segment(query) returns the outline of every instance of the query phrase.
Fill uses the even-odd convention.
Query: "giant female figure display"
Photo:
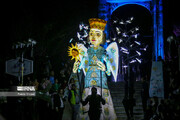
[[[110,76],[112,72],[114,79],[116,82],[118,67],[118,48],[116,43],[114,42],[109,45],[106,49],[100,46],[100,45],[103,41],[104,37],[104,33],[103,32],[105,28],[107,21],[101,19],[95,18],[91,18],[90,20],[89,18],[90,29],[89,36],[89,40],[91,44],[91,47],[87,48],[82,44],[78,44],[78,48],[79,48],[81,53],[79,58],[74,64],[73,69],[73,73],[77,73],[80,69],[83,69],[85,77],[84,88],[82,95],[82,99],[84,100],[87,96],[91,94],[91,89],[94,85],[97,89],[97,93],[101,95],[106,100],[106,104],[102,106],[102,109],[101,120],[116,120],[117,118],[114,109],[112,100],[108,86],[106,74]],[[81,104],[80,111],[80,119],[84,120],[88,120],[88,116],[87,112],[89,108],[89,105],[83,106]]]

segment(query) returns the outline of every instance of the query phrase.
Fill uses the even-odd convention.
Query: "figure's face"
[[[73,49],[72,52],[73,57],[77,57],[79,53],[76,49]]]
[[[91,44],[95,46],[99,46],[101,43],[103,39],[103,31],[98,29],[90,29],[89,36],[89,37]]]

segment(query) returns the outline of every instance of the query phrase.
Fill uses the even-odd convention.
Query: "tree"
[[[135,69],[134,69],[138,64],[142,63],[142,55],[145,50],[146,52],[146,50],[148,46],[143,43],[143,39],[140,36],[139,31],[139,27],[136,26],[132,24],[132,23],[134,19],[133,17],[128,18],[130,19],[124,20],[113,20],[112,23],[112,36],[113,36],[111,41],[109,40],[106,42],[116,41],[118,44],[118,45],[120,52],[119,51],[120,55],[119,55],[121,58],[121,64],[122,74],[124,74],[125,84],[125,96],[124,100],[126,99],[128,103],[126,104],[123,103],[126,108],[127,108],[132,112],[134,104],[133,98],[134,90],[134,84],[133,84],[135,80],[135,73],[134,75]],[[127,109],[126,113],[127,112],[129,111]],[[131,107],[129,106],[130,104],[131,106]],[[128,116],[129,113],[127,113]],[[133,104],[131,104],[132,102]]]

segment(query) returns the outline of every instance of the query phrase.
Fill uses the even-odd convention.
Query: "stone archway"
[[[112,15],[111,13],[110,33],[109,35],[111,39],[117,36],[114,28],[118,24],[113,24],[114,19],[115,20],[119,20],[119,21],[123,20],[127,20],[128,18],[133,17],[134,19],[131,25],[128,25],[126,30],[132,29],[134,27],[139,27],[139,32],[137,32],[141,35],[137,38],[140,40],[142,40],[143,44],[148,45],[148,48],[146,52],[141,56],[143,60],[143,64],[142,62],[141,65],[137,65],[136,68],[137,79],[135,80],[140,80],[140,75],[145,75],[147,71],[150,73],[151,64],[153,48],[153,40],[152,21],[152,17],[150,12],[149,11],[149,10],[142,6],[137,4],[125,4],[113,11]],[[123,69],[123,55],[122,57],[120,53],[119,58],[120,56],[119,63],[119,74],[122,74],[119,76],[123,76],[125,72],[125,69]],[[123,78],[119,78],[118,80],[123,80]],[[142,69],[142,68],[146,71],[145,73]],[[126,11],[128,12],[123,12]],[[123,26],[122,28],[124,28]],[[120,45],[119,47],[121,47]]]
[[[99,6],[99,15],[98,13],[99,18],[101,18],[107,21],[108,21],[107,27],[106,27],[105,31],[107,35],[108,39],[109,37],[109,21],[113,12],[114,11],[118,8],[124,5],[129,4],[137,4],[142,6],[148,9],[150,12],[152,16],[153,24],[153,53],[152,53],[154,57],[153,60],[157,60],[157,57],[160,56],[164,59],[164,47],[163,30],[163,13],[162,8],[163,10],[162,4],[162,0],[98,0],[100,1]]]

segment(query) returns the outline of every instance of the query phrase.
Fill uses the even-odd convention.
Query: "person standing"
[[[59,82],[57,78],[56,77],[55,82],[52,86],[51,88],[52,92],[57,92],[58,90],[61,86],[61,84]]]
[[[53,84],[55,83],[54,76],[54,71],[52,70],[49,77],[50,82]]]
[[[141,77],[142,85],[141,94],[142,104],[143,108],[144,116],[145,117],[147,113],[146,114],[147,106],[147,102],[149,98],[149,84],[147,80],[147,76],[142,78]]]
[[[91,92],[92,90],[92,94],[87,96],[85,100],[86,101],[81,100],[83,106],[85,106],[88,102],[89,104],[89,109],[88,113],[90,120],[100,120],[101,112],[102,112],[101,103],[104,105],[105,105],[105,100],[101,97],[103,96],[98,95],[97,92],[97,88],[93,87],[92,86]]]
[[[76,90],[76,86],[77,85],[73,84],[72,83],[71,88],[68,95],[68,100],[71,106],[72,110],[72,120],[77,120],[80,106],[79,104],[80,100],[79,102],[79,97]]]
[[[64,103],[65,99],[63,98],[64,94],[64,93],[63,89],[59,89],[57,94],[54,95],[54,108],[56,112],[55,115],[55,119],[58,120],[62,120],[63,112],[65,107]]]

